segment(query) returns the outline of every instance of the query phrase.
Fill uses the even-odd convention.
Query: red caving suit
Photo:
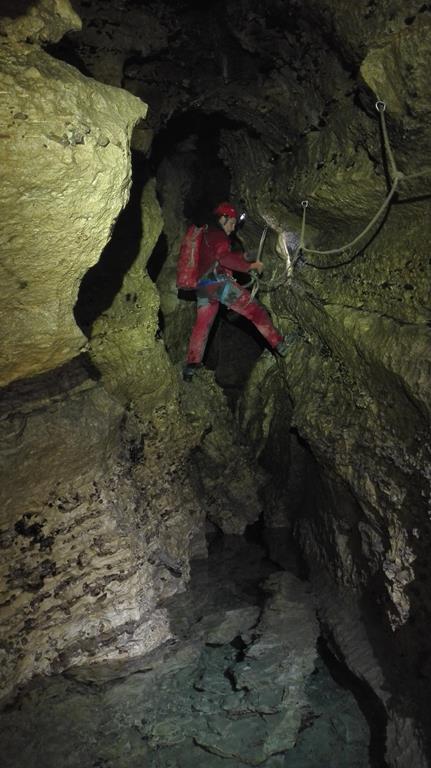
[[[204,233],[200,252],[199,267],[199,278],[197,286],[197,317],[191,333],[187,357],[187,364],[199,364],[202,360],[210,331],[221,303],[251,321],[273,349],[284,338],[274,327],[267,312],[260,303],[253,299],[248,291],[234,280],[231,271],[248,272],[251,267],[243,252],[232,252],[230,240],[221,227],[209,227]]]

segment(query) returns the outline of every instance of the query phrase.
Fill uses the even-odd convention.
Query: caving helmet
[[[234,206],[227,202],[220,202],[214,210],[214,214],[218,217],[225,216],[228,218],[233,218],[238,219],[238,212]]]

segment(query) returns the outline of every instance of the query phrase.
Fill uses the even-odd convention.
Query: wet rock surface
[[[0,747],[5,768],[53,768],[59,764],[75,768],[131,768],[138,765],[185,768],[260,765],[270,768],[315,768],[316,764],[345,768],[368,768],[368,727],[351,693],[338,686],[317,654],[316,645],[319,630],[309,586],[292,572],[276,570],[258,545],[235,536],[214,540],[208,560],[194,561],[189,589],[182,595],[164,602],[175,638],[159,653],[134,660],[134,668],[125,674],[118,665],[84,668],[35,683],[3,712],[0,727]]]

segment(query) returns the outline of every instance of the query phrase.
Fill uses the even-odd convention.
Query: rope
[[[305,230],[305,228],[306,210],[309,204],[308,200],[304,200],[300,203],[303,209],[301,232],[299,245],[297,250],[298,252],[302,249],[304,248]]]
[[[327,250],[317,250],[309,249],[304,246],[302,248],[303,252],[320,255],[332,255],[345,252],[349,250],[362,240],[365,235],[370,231],[389,205],[392,198],[398,186],[400,178],[399,177],[394,180],[389,193],[373,218],[360,234],[348,243],[338,248]],[[305,208],[304,210],[304,219],[305,217]]]
[[[425,169],[425,170],[406,175],[402,174],[403,178],[408,180],[413,179],[424,176],[431,175],[431,170],[429,169]]]
[[[314,263],[307,260],[302,260],[305,265],[318,269],[337,268],[350,262],[356,256],[350,252],[373,228],[389,207],[400,181],[417,178],[422,176],[431,175],[430,169],[407,175],[398,169],[389,139],[385,117],[386,105],[384,101],[378,100],[375,105],[380,117],[381,127],[385,153],[388,160],[391,187],[383,203],[366,227],[350,242],[338,248],[323,250],[310,249],[305,246],[306,212],[309,205],[309,200],[301,200],[302,212],[301,232],[299,243],[292,256],[290,266],[288,262],[289,253],[286,254],[286,273],[281,282],[276,283],[275,277],[267,281],[262,280],[257,274],[251,273],[251,280],[248,285],[253,284],[252,297],[253,299],[257,292],[262,287],[264,292],[276,290],[283,285],[302,253],[314,254],[324,256],[344,253],[349,257],[345,260],[331,265],[323,265]]]
[[[429,174],[431,174],[431,170],[428,169],[417,174],[406,175],[397,168],[395,158],[390,143],[384,114],[386,109],[386,103],[378,99],[375,105],[380,117],[381,127],[385,151],[388,160],[390,171],[390,175],[392,182],[390,190],[381,206],[375,215],[366,227],[350,242],[339,248],[324,250],[319,250],[309,249],[300,243],[299,252],[321,255],[333,255],[341,253],[346,253],[359,243],[371,230],[389,206],[401,180]],[[317,268],[334,268],[344,265],[349,262],[344,261],[334,265],[328,265],[322,266],[305,260],[306,265]],[[308,207],[308,201],[302,201],[303,211],[301,238],[302,243],[304,235],[306,207]],[[307,202],[307,206],[304,206],[304,202]]]
[[[263,230],[261,236],[257,254],[256,261],[260,260],[268,230],[269,229],[268,225],[266,225]]]
[[[389,140],[385,118],[384,114],[386,109],[386,105],[384,101],[378,100],[375,105],[380,117],[381,127],[386,154],[388,158],[391,171],[392,179],[401,178],[404,174],[398,171],[398,170]]]
[[[261,236],[257,254],[256,261],[260,261],[265,241],[269,227],[266,225],[263,230]],[[259,279],[258,275],[252,273],[252,278],[251,282],[254,282],[253,289],[252,287],[250,302],[253,301],[258,291],[260,286]]]

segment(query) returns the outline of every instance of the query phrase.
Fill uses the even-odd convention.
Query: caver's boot
[[[275,350],[280,357],[286,357],[288,353],[292,343],[297,340],[301,337],[301,333],[297,330],[293,330],[284,336],[282,340],[276,345]]]
[[[279,356],[284,357],[288,356],[287,355],[289,350],[288,345],[284,339],[278,343],[275,348],[275,350]]]
[[[188,363],[183,367],[182,376],[183,380],[186,382],[190,382],[199,367],[199,364],[195,363]]]

